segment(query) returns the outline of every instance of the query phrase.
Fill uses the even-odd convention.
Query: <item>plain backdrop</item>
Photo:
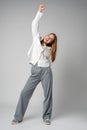
[[[31,73],[30,72],[31,67],[28,62],[27,52],[29,48],[32,43],[31,23],[36,14],[38,10],[39,4],[45,3],[47,7],[44,11],[44,14],[41,19],[40,22],[39,30],[42,37],[48,33],[53,32],[57,34],[58,38],[58,43],[56,61],[52,64],[53,78],[53,116],[56,118],[65,114],[66,115],[70,113],[74,112],[78,113],[79,112],[83,114],[83,116],[87,115],[87,35],[86,37],[87,31],[87,1],[85,0],[29,0],[0,0],[0,107],[9,105],[11,107],[13,104],[14,108],[14,113],[15,111],[16,105],[20,95],[20,93],[24,86],[27,80]],[[35,113],[42,114],[44,95],[43,97],[43,92],[41,84],[39,84],[34,92],[29,105],[27,109]]]

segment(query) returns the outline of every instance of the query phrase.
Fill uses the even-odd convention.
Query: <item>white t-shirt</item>
[[[38,66],[45,67],[51,66],[51,47],[46,46],[42,46],[43,50],[41,53],[40,57],[38,61]]]

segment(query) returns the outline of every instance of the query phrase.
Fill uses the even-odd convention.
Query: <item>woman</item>
[[[39,21],[43,14],[42,11],[47,7],[43,4],[41,4],[35,18],[34,19],[32,23],[32,30],[33,42],[28,52],[29,62],[32,66],[31,70],[31,74],[24,87],[22,91],[17,105],[16,110],[14,117],[14,121],[13,119],[12,124],[17,124],[23,121],[23,118],[29,102],[32,95],[35,89],[39,82],[41,82],[43,88],[44,94],[45,100],[44,98],[43,107],[43,117],[42,117],[45,124],[49,125],[51,123],[52,109],[52,95],[53,77],[51,67],[51,63],[55,60],[57,47],[57,38],[55,34],[53,33],[51,33],[47,35],[42,39],[41,38],[39,35],[38,29]]]

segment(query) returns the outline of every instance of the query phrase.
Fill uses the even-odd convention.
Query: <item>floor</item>
[[[19,124],[15,125],[11,125],[12,115],[14,110],[14,106],[2,106],[4,107],[0,107],[0,129],[5,130],[48,130],[48,129],[52,130],[56,129],[54,130],[87,130],[87,112],[86,114],[84,113],[79,113],[79,112],[77,113],[73,112],[75,113],[64,114],[63,116],[63,114],[58,117],[52,118],[52,122],[51,125],[45,125],[43,122],[41,117],[39,113],[40,113],[38,109],[37,112],[32,109],[30,113],[32,113],[28,115],[28,111],[26,112],[23,122]]]

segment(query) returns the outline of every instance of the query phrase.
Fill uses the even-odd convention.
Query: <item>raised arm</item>
[[[33,21],[32,22],[32,33],[33,39],[37,36],[39,35],[39,21],[43,14],[42,11],[47,7],[43,4],[42,3],[39,7],[38,11]]]

